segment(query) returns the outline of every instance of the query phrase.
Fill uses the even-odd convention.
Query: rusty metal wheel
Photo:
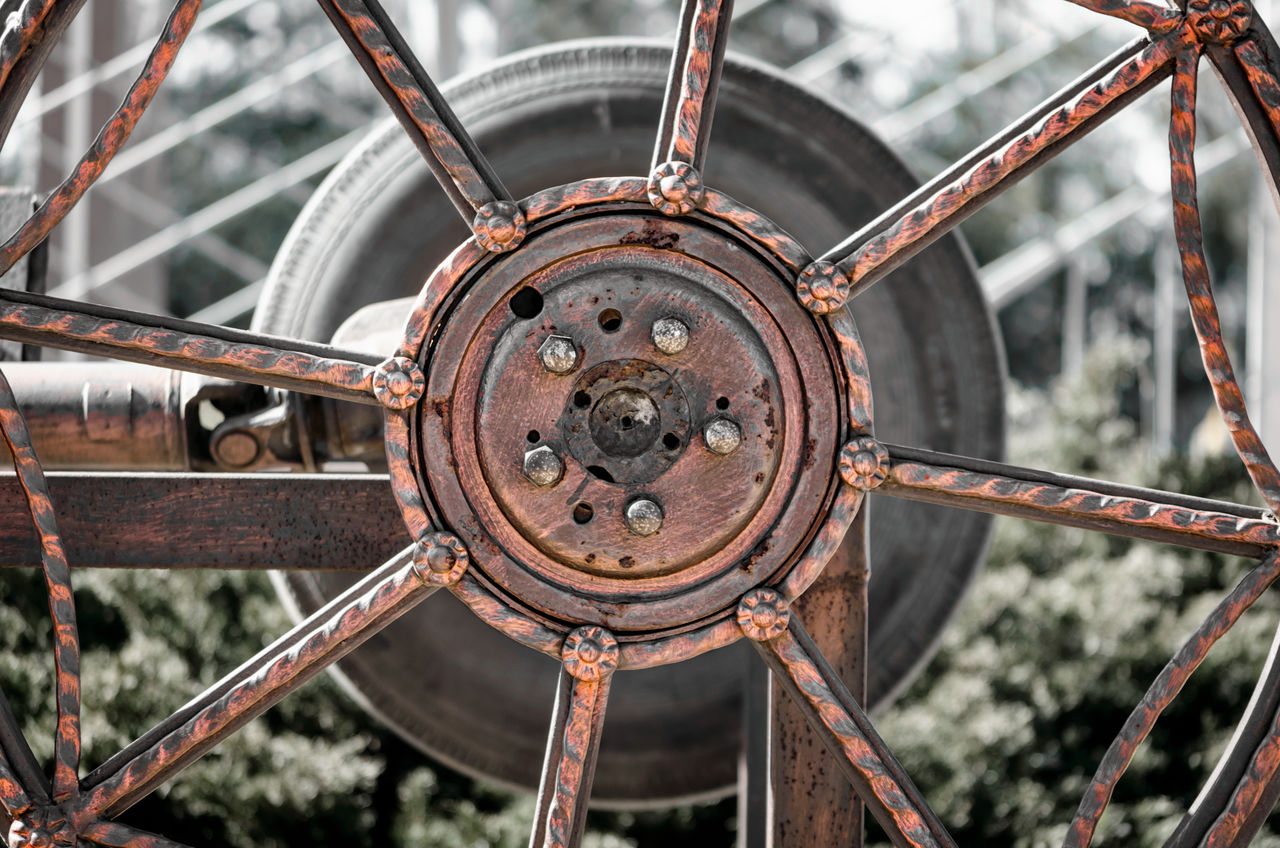
[[[999,450],[999,351],[957,242],[908,261],[983,204],[1165,77],[1173,76],[1172,165],[1176,230],[1189,299],[1209,378],[1244,464],[1270,510],[1280,507],[1280,476],[1252,429],[1223,344],[1203,256],[1192,159],[1197,63],[1207,54],[1243,116],[1272,185],[1280,168],[1280,51],[1245,0],[1191,0],[1184,12],[1136,0],[1077,0],[1148,32],[925,186],[914,188],[882,149],[847,118],[762,71],[723,62],[730,3],[688,0],[662,101],[654,96],[652,50],[579,47],[513,60],[504,73],[544,65],[572,78],[633,62],[590,96],[662,116],[646,176],[612,176],[602,157],[635,142],[634,128],[580,136],[594,161],[559,148],[555,114],[583,115],[572,86],[524,84],[475,98],[477,133],[494,132],[493,150],[534,167],[518,203],[457,119],[374,0],[319,0],[467,226],[447,255],[418,228],[420,175],[383,185],[360,176],[365,155],[385,174],[399,136],[381,131],[321,194],[281,260],[259,328],[244,332],[0,290],[0,337],[196,372],[376,408],[383,417],[386,469],[408,547],[356,582],[296,579],[289,585],[306,616],[286,635],[86,777],[80,774],[78,642],[66,550],[56,527],[49,487],[8,381],[0,377],[0,419],[36,529],[55,622],[58,718],[52,781],[41,773],[11,716],[0,709],[0,790],[12,848],[84,842],[120,846],[172,844],[112,820],[281,697],[379,632],[400,655],[419,631],[383,630],[442,587],[493,630],[437,629],[436,655],[499,634],[559,665],[532,844],[577,844],[599,757],[614,802],[713,794],[728,782],[714,767],[664,782],[689,746],[735,747],[733,734],[704,734],[697,720],[739,697],[707,654],[741,641],[754,647],[896,845],[951,845],[950,837],[868,721],[863,706],[908,675],[948,612],[981,547],[985,521],[900,512],[878,534],[908,565],[870,582],[876,688],[845,685],[801,624],[832,576],[849,592],[833,629],[863,677],[869,570],[863,542],[868,493],[1043,520],[1261,559],[1169,664],[1108,751],[1069,831],[1068,845],[1085,845],[1134,749],[1212,644],[1280,574],[1273,512],[1014,467],[974,456]],[[1170,844],[1243,844],[1261,824],[1280,790],[1280,665],[1270,663],[1224,760]],[[125,141],[193,23],[199,0],[180,0],[136,87],[70,178],[0,250],[3,271],[46,237]],[[521,783],[533,758],[513,743],[473,740],[504,713],[484,715],[452,751],[426,720],[396,707],[386,671],[354,662],[346,673],[365,696],[420,743],[482,772]],[[9,126],[45,55],[83,0],[15,2],[0,41],[0,129]],[[329,215],[360,217],[351,232],[399,217],[414,221],[390,271],[334,234],[312,248]],[[600,752],[605,709],[617,670],[634,674],[638,719],[617,750]],[[634,729],[673,706],[696,719],[665,738],[647,765]],[[351,508],[324,474],[266,481],[326,505],[335,515]],[[262,482],[247,474],[218,482],[221,506],[267,503]],[[724,173],[704,166],[719,91],[719,129],[775,125],[756,133],[729,131]],[[872,379],[883,355],[890,397],[872,429]],[[840,140],[882,162],[878,168],[838,166]],[[700,685],[706,673],[716,688],[654,707],[672,687]],[[335,334],[336,346],[267,335],[262,326],[297,336]],[[415,276],[427,278],[410,304],[389,303]],[[761,167],[785,153],[828,167]],[[767,842],[768,802],[744,826]],[[855,234],[815,258],[837,222]],[[343,294],[326,300],[327,318],[308,306],[324,287]],[[351,296],[376,267],[380,290]],[[917,347],[887,320],[897,308]],[[917,528],[936,519],[950,532],[927,536]],[[387,342],[389,312],[408,317]],[[380,301],[334,328],[365,300]],[[687,660],[690,678],[666,669]]]

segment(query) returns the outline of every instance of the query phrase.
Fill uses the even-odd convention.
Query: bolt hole
[[[542,439],[538,430],[530,430],[526,436],[527,441],[532,444],[535,444]]]
[[[573,400],[575,407],[582,409],[589,407],[591,403],[591,397],[587,392],[579,390],[575,394]]]
[[[730,402],[728,398],[722,396],[716,400],[715,405],[718,410],[723,411],[729,408]]]
[[[664,434],[662,441],[665,448],[670,451],[676,450],[680,447],[681,443],[680,439],[673,433],[667,432],[669,433]]]
[[[603,331],[607,333],[613,333],[620,329],[622,322],[622,315],[618,310],[610,308],[600,312],[598,318],[598,322]]]
[[[510,310],[518,317],[522,319],[531,319],[539,315],[543,308],[543,297],[537,290],[529,286],[525,286],[518,290],[509,301]]]
[[[591,521],[594,515],[594,511],[591,504],[587,502],[580,502],[573,508],[573,520],[578,524],[585,524]]]
[[[630,416],[623,416],[620,420],[620,426],[624,429],[630,429],[634,427],[634,419]]]
[[[594,477],[602,481],[609,483],[614,483],[615,481],[610,472],[606,469],[600,466],[593,465],[587,467],[587,471]],[[590,508],[588,504],[588,509]]]

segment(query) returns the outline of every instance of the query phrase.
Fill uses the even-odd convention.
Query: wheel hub
[[[417,422],[419,480],[440,525],[457,529],[474,551],[480,579],[512,605],[554,625],[598,624],[619,632],[675,629],[730,610],[745,590],[782,576],[799,558],[838,489],[834,458],[846,425],[844,381],[827,332],[799,305],[779,255],[762,249],[731,218],[672,221],[629,204],[643,198],[617,197],[616,193],[576,196],[573,211],[548,218],[514,254],[496,258],[479,254],[464,273],[452,261],[428,284],[428,291],[454,291],[451,301],[414,317],[411,326],[435,325],[416,357],[427,376],[427,395]]]

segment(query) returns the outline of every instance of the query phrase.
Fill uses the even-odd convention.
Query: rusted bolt
[[[625,522],[630,532],[635,535],[644,537],[653,535],[661,529],[664,515],[662,508],[656,501],[646,498],[640,498],[631,502],[627,507],[625,513]]]
[[[524,454],[523,471],[526,478],[531,482],[540,487],[546,487],[553,486],[561,480],[564,470],[564,465],[562,460],[551,447],[544,445],[529,450]]]
[[[420,539],[415,547],[413,558],[416,571],[425,581],[434,585],[445,586],[454,584],[461,578],[469,563],[469,554],[457,537],[448,533],[432,533]]]
[[[802,305],[811,312],[820,315],[828,314],[843,307],[847,301],[850,291],[850,283],[846,274],[834,263],[819,260],[811,264],[802,271],[796,281],[796,293]]]
[[[421,370],[416,363],[406,357],[392,357],[379,364],[374,372],[373,387],[375,395],[382,404],[390,409],[399,410],[407,409],[421,398],[425,385],[425,380]]]
[[[562,661],[565,669],[571,676],[586,681],[598,680],[610,674],[617,668],[619,651],[618,643],[611,633],[603,628],[593,625],[579,628],[571,632],[566,638],[562,647]]]
[[[260,446],[256,438],[249,432],[242,430],[232,430],[221,436],[213,447],[215,457],[221,464],[235,468],[243,468],[248,466],[259,457]]]
[[[516,204],[510,201],[498,200],[486,204],[479,209],[473,221],[472,228],[478,242],[487,251],[498,253],[513,249],[521,243],[527,231],[526,219]]]
[[[651,328],[651,338],[653,343],[658,350],[669,355],[674,355],[680,353],[687,347],[690,335],[688,326],[681,320],[671,317],[664,317],[654,322]]]
[[[543,342],[538,351],[539,357],[545,369],[549,372],[557,374],[566,374],[571,372],[575,369],[578,359],[577,351],[572,338],[556,335],[551,335]]]
[[[727,418],[717,417],[708,422],[704,427],[703,432],[704,441],[708,449],[715,454],[723,456],[731,454],[738,449],[742,442],[742,432],[740,426],[735,422]]]
[[[775,638],[783,633],[788,626],[790,613],[788,603],[776,590],[763,588],[750,591],[742,599],[737,610],[737,621],[744,634],[752,640],[763,641]]]
[[[862,490],[868,490],[881,484],[888,477],[890,461],[887,449],[874,438],[867,436],[858,436],[843,447],[839,457],[838,466],[841,477],[847,484]]]
[[[648,180],[647,192],[652,205],[657,209],[667,215],[672,216],[684,215],[692,211],[702,203],[705,196],[705,191],[698,171],[688,163],[676,161],[668,161],[653,171]]]

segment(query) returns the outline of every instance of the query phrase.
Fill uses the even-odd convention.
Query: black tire
[[[536,787],[556,676],[556,664],[494,632],[448,595],[441,593],[342,662],[339,673],[368,707],[424,750],[467,772],[521,787]],[[257,331],[326,340],[347,316],[369,302],[415,294],[436,264],[469,234],[399,126],[388,120],[337,166],[298,219],[275,262],[253,322]],[[494,69],[445,86],[446,96],[516,197],[585,177],[647,173],[671,48],[615,41],[569,43],[511,57]],[[877,436],[883,440],[987,458],[1000,458],[1004,433],[1002,348],[963,243],[955,236],[943,240],[855,302],[854,312],[869,356],[877,402]],[[892,153],[849,115],[763,67],[731,58],[724,71],[705,181],[762,212],[818,253],[912,190],[918,184]],[[740,736],[742,645],[674,666],[618,675],[604,733],[592,801],[619,807],[717,795],[733,790]],[[876,499],[871,520],[872,560],[870,702],[883,705],[926,659],[985,554],[989,517],[894,499]],[[281,582],[290,603],[308,613],[346,584],[335,574],[294,574]]]

